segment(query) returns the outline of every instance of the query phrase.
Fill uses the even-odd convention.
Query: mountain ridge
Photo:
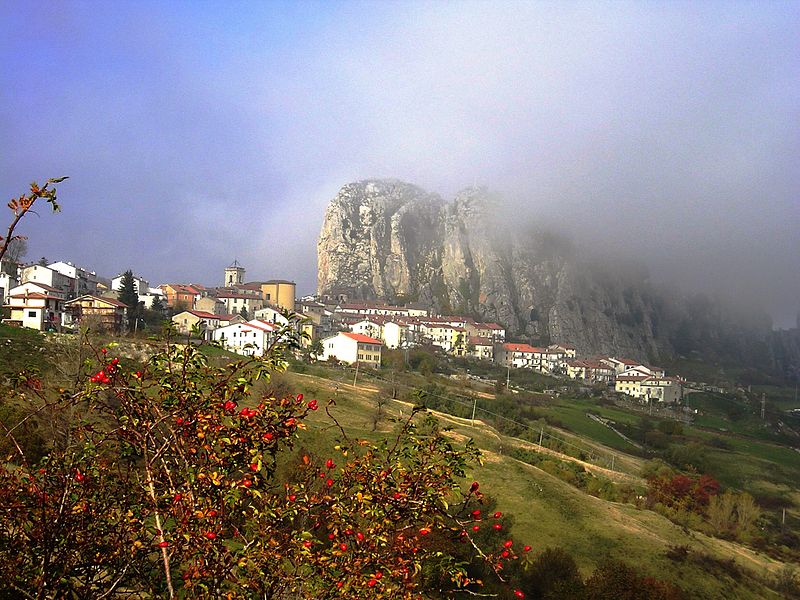
[[[582,355],[616,353],[651,362],[693,352],[741,355],[754,343],[765,344],[771,329],[767,320],[741,316],[700,296],[685,296],[653,287],[642,268],[628,264],[604,264],[580,255],[570,241],[552,232],[520,227],[501,211],[502,201],[484,188],[465,188],[449,202],[417,186],[395,179],[371,179],[345,184],[327,208],[318,243],[318,294],[354,299],[421,302],[441,312],[453,312],[504,323],[511,337],[537,343],[561,342],[574,344]]]

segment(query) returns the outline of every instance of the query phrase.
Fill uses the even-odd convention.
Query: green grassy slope
[[[560,545],[573,555],[584,573],[588,574],[603,557],[612,557],[632,563],[649,575],[670,580],[684,588],[692,598],[777,598],[782,597],[761,584],[781,567],[781,563],[740,545],[685,530],[654,512],[638,509],[632,505],[609,502],[591,496],[533,466],[525,464],[499,452],[501,446],[506,453],[514,445],[523,443],[500,435],[481,423],[471,426],[469,421],[439,414],[440,419],[453,427],[453,435],[464,439],[472,437],[484,451],[484,465],[475,468],[472,476],[497,499],[499,509],[515,516],[514,536],[538,549]],[[378,432],[372,432],[375,398],[380,389],[370,383],[354,388],[350,384],[325,380],[315,376],[288,373],[283,378],[297,389],[317,396],[321,401],[336,396],[334,413],[350,434],[370,437],[388,429],[391,425],[385,420],[378,422]],[[315,439],[320,448],[325,448],[324,437],[336,435],[326,422],[324,415],[319,414],[311,421],[318,429]],[[679,563],[666,557],[670,546],[688,546],[691,558]],[[392,401],[386,408],[388,415],[408,414],[410,405]],[[736,563],[735,576],[729,575],[724,565],[732,559]]]

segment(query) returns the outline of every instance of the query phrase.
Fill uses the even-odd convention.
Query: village
[[[313,296],[296,297],[296,283],[286,280],[245,282],[245,268],[236,261],[224,270],[223,287],[208,287],[198,284],[165,283],[153,288],[144,278],[133,275],[133,283],[140,306],[169,318],[179,334],[214,343],[237,354],[260,356],[282,328],[290,324],[285,314],[293,311],[303,317],[296,326],[309,353],[317,360],[380,368],[383,348],[399,350],[428,345],[449,356],[487,361],[508,369],[527,369],[544,374],[607,386],[645,404],[655,403],[676,404],[682,400],[686,382],[678,376],[668,376],[663,369],[630,358],[611,356],[578,357],[576,348],[565,341],[541,347],[506,340],[506,329],[499,323],[477,321],[467,316],[433,314],[429,308],[412,304],[404,306]],[[3,323],[44,331],[71,331],[82,325],[118,334],[127,328],[130,307],[119,299],[124,273],[108,280],[66,261],[21,266],[5,261],[0,272],[0,290],[3,296]]]

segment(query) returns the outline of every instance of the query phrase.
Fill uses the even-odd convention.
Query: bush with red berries
[[[14,442],[14,427],[3,423],[2,434],[14,450],[0,466],[0,591],[30,598],[94,597],[145,593],[154,597],[299,598],[412,598],[448,595],[458,590],[481,591],[481,585],[453,547],[469,548],[470,559],[482,562],[511,597],[524,597],[502,570],[528,553],[506,535],[501,513],[480,514],[480,484],[463,482],[467,467],[479,454],[471,442],[458,449],[430,415],[415,411],[390,438],[378,443],[349,437],[337,423],[331,407],[299,394],[281,398],[257,396],[258,382],[281,368],[294,342],[286,337],[261,359],[248,358],[219,368],[195,347],[169,344],[142,368],[131,367],[104,348],[85,364],[85,377],[75,390],[52,394],[45,385],[28,390],[54,415],[79,415],[36,463]],[[326,457],[301,453],[292,469],[280,469],[296,455],[288,451],[303,434],[309,414],[324,408],[339,438]],[[495,535],[487,540],[477,534],[487,528]]]

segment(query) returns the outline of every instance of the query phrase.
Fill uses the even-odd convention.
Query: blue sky
[[[60,191],[65,212],[28,220],[29,257],[71,260],[109,276],[131,267],[155,284],[174,280],[219,284],[223,268],[236,257],[248,268],[248,278],[292,278],[304,293],[315,287],[316,239],[327,202],[345,182],[372,177],[398,177],[449,197],[461,188],[478,182],[504,195],[515,212],[536,223],[565,229],[594,253],[642,258],[657,281],[677,281],[682,287],[760,303],[785,327],[800,307],[800,3],[388,2],[0,2],[0,191],[9,199],[30,181],[69,174]]]

